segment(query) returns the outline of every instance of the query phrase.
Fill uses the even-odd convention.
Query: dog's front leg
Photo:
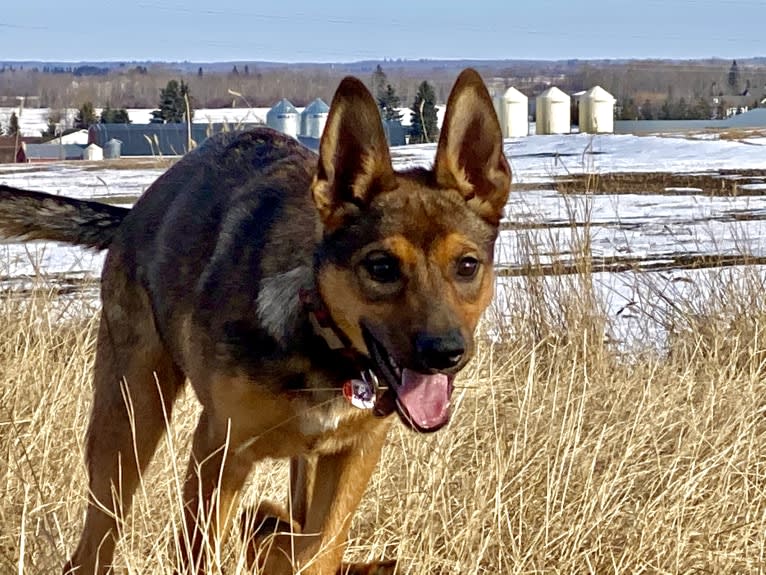
[[[269,575],[290,575],[299,571],[302,575],[333,575],[346,571],[341,565],[351,521],[379,458],[390,423],[386,420],[372,419],[360,432],[359,441],[352,446],[335,453],[318,455],[316,465],[308,466],[309,473],[304,474],[305,481],[310,482],[307,489],[311,494],[304,523],[299,535],[282,534],[273,539],[271,549],[260,572]],[[352,567],[352,573],[362,566]]]
[[[240,490],[248,475],[253,462],[248,453],[239,453],[231,439],[230,422],[218,419],[206,410],[202,412],[196,431],[184,489],[184,507],[185,524],[184,531],[179,538],[179,562],[182,573],[207,573],[217,561],[216,554],[229,526],[232,512],[239,500]]]

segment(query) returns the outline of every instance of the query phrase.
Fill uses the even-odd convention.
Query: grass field
[[[489,314],[484,329],[494,334],[485,338],[477,357],[460,379],[453,422],[434,436],[419,436],[397,425],[354,523],[348,559],[398,558],[405,574],[561,573],[759,573],[766,567],[766,313],[761,276],[754,271],[736,284],[717,284],[716,270],[710,270],[704,300],[676,301],[665,319],[669,331],[667,348],[661,352],[629,355],[608,343],[610,317],[595,302],[588,274],[561,276],[561,289],[536,300],[539,278],[526,278],[522,291],[530,304],[503,303],[518,313],[501,321]],[[21,298],[5,294],[0,302],[0,573],[48,574],[58,571],[75,543],[83,516],[86,489],[82,442],[89,408],[95,320],[92,298],[53,294],[44,283]],[[132,510],[124,519],[124,535],[116,554],[123,573],[170,573],[173,565],[172,541],[180,518],[179,487],[197,411],[194,397],[187,392]],[[244,499],[253,505],[262,497],[283,498],[286,466],[267,462],[255,471]],[[235,537],[218,553],[227,574],[245,572],[241,546]]]

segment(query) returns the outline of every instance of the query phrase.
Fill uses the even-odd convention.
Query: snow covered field
[[[506,148],[514,173],[514,182],[524,184],[524,191],[513,191],[497,250],[499,269],[512,270],[528,264],[571,263],[586,237],[594,258],[627,258],[637,263],[631,271],[594,274],[593,278],[605,308],[615,320],[615,337],[625,343],[645,339],[648,332],[660,342],[659,327],[651,324],[663,300],[683,295],[703,284],[697,280],[710,270],[667,269],[661,272],[641,271],[644,264],[668,261],[679,255],[739,255],[766,256],[766,193],[766,180],[751,177],[745,184],[752,195],[736,197],[714,197],[686,189],[667,190],[663,193],[570,194],[563,197],[553,189],[552,177],[578,173],[654,172],[714,173],[718,170],[766,169],[766,138],[751,138],[744,142],[674,137],[641,137],[625,135],[570,135],[566,136],[534,136],[506,141]],[[94,169],[84,164],[64,163],[31,166],[0,166],[0,183],[89,199],[111,199],[129,205],[162,171],[158,169]],[[23,286],[40,270],[52,277],[79,279],[97,277],[104,256],[78,249],[43,243],[28,245],[8,243],[0,245],[0,275],[8,285]],[[398,169],[432,163],[435,145],[393,148],[393,160]],[[513,313],[502,307],[510,290],[524,290],[524,277],[503,277],[498,282],[500,312]],[[731,281],[736,281],[737,267],[717,271],[732,274]],[[658,299],[657,290],[667,290]]]

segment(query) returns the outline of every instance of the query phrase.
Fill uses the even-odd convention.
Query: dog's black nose
[[[415,337],[415,349],[419,363],[426,369],[441,370],[452,368],[459,364],[465,353],[465,342],[459,330],[451,330],[441,334],[420,333]]]

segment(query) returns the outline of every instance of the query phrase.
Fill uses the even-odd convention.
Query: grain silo
[[[592,133],[613,133],[614,129],[614,114],[615,98],[608,92],[599,86],[595,86],[584,93],[580,98],[579,111],[579,128],[581,132]]]
[[[121,156],[122,141],[112,138],[105,143],[103,147],[103,154],[105,159],[119,159]]]
[[[268,126],[283,133],[297,138],[299,129],[300,115],[297,110],[289,100],[283,98],[267,112],[266,122]]]
[[[563,134],[570,133],[571,129],[571,98],[559,89],[555,87],[551,87],[545,91],[536,98],[536,134]]]
[[[505,81],[500,78],[491,78],[485,84],[491,97],[496,114],[502,129],[504,129],[504,120],[503,115],[504,111],[503,102],[503,96],[505,89]],[[503,138],[508,136],[503,131]]]
[[[504,137],[523,137],[528,135],[529,131],[529,106],[528,97],[513,87],[509,87],[502,96],[502,111],[499,118],[501,122]]]
[[[300,136],[320,139],[329,114],[329,106],[320,98],[316,98],[305,108],[301,114],[300,119],[301,128],[300,132]]]

